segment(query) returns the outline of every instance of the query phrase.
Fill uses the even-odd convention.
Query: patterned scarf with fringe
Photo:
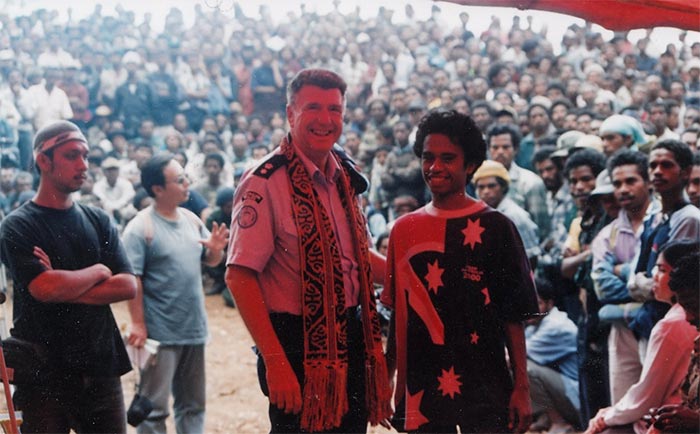
[[[347,323],[343,274],[338,245],[332,224],[313,187],[308,171],[287,138],[282,140],[281,149],[287,160],[287,169],[290,179],[294,218],[299,238],[300,263],[303,305],[304,341],[304,365],[305,379],[302,389],[302,403],[301,428],[310,432],[324,431],[340,426],[343,416],[348,412],[347,382],[348,368]],[[365,388],[369,422],[374,426],[391,415],[390,399],[391,391],[389,386],[386,363],[382,348],[380,328],[372,286],[369,247],[364,216],[354,200],[356,193],[350,182],[350,168],[343,164],[334,152],[329,152],[329,158],[334,158],[342,169],[338,184],[341,201],[351,228],[354,251],[359,263],[360,300],[365,348]]]

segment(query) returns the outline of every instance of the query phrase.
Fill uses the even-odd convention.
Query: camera
[[[127,411],[127,421],[129,425],[136,427],[146,419],[153,409],[153,404],[148,398],[140,394],[136,394],[133,399]]]

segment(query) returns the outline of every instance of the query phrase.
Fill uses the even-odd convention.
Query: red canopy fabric
[[[561,13],[578,17],[598,24],[610,30],[628,30],[641,28],[664,27],[674,27],[687,30],[696,31],[700,30],[700,0],[442,0],[465,5],[511,7],[522,9],[533,9]]]

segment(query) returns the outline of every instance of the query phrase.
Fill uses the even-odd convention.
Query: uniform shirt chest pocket
[[[276,236],[275,243],[279,245],[286,252],[291,252],[295,254],[298,250],[298,239],[299,233],[296,222],[291,213],[286,216],[282,216]],[[316,229],[313,225],[309,224],[309,231],[315,231]]]

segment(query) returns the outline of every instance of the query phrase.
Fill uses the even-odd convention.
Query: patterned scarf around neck
[[[348,368],[347,323],[343,274],[338,243],[329,217],[313,187],[308,171],[287,138],[281,142],[281,149],[287,160],[287,169],[290,180],[294,219],[299,237],[299,243],[304,332],[304,383],[302,387],[302,401],[301,428],[310,432],[323,431],[340,426],[343,416],[348,412],[347,381]],[[371,282],[370,257],[364,216],[353,201],[355,193],[350,184],[349,169],[331,151],[328,158],[334,158],[341,168],[338,185],[342,204],[351,227],[354,251],[359,263],[360,300],[365,348],[365,379],[366,401],[370,422],[373,426],[391,415],[388,375],[382,348],[380,329]]]

